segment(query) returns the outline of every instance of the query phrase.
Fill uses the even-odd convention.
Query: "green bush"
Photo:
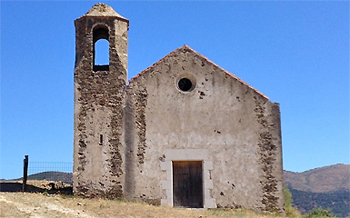
[[[311,211],[303,217],[308,218],[320,218],[335,217],[332,213],[331,210],[326,210],[321,208],[317,208],[317,209]]]
[[[284,189],[285,205],[285,212],[287,217],[301,217],[301,213],[295,208],[292,205],[293,202],[292,195],[289,189],[285,186]]]

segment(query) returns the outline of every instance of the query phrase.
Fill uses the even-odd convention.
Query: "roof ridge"
[[[81,17],[76,20],[78,20],[84,17],[113,17],[129,22],[129,20],[118,13],[110,6],[106,4],[102,3],[97,3],[91,7],[87,13],[86,13]]]
[[[196,51],[192,49],[188,46],[186,46],[198,55],[203,58],[207,61],[213,65],[217,67],[233,78],[245,85],[247,86],[256,92],[264,97],[264,98],[269,99],[268,97],[261,92],[254,88],[244,81],[232,73],[226,70],[215,63],[206,57],[207,56],[202,55]]]
[[[160,61],[155,62],[155,63],[144,70],[142,71],[138,74],[133,77],[129,80],[129,84],[134,80],[145,73],[146,72],[150,70],[150,69],[155,67],[161,63],[166,59],[171,56],[176,52],[182,48],[185,47],[190,48],[186,45],[185,45],[181,46],[181,47],[174,50],[164,57],[159,60]],[[191,47],[190,49],[192,50]]]
[[[261,92],[254,88],[244,81],[238,77],[226,70],[221,67],[212,61],[207,58],[207,57],[202,55],[193,49],[189,46],[185,44],[179,48],[176,49],[158,61],[141,72],[129,80],[129,84],[142,75],[146,72],[155,67],[161,63],[166,59],[171,56],[178,51],[184,48],[188,49],[189,50],[205,60],[214,66],[218,68],[231,77],[235,79],[241,83],[247,86],[254,91],[260,95],[267,99],[269,99],[268,97]]]

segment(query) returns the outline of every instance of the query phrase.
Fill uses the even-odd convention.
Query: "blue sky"
[[[297,172],[333,164],[342,163],[349,164],[349,1],[139,1],[104,1],[120,14],[130,20],[128,75],[129,79],[185,43],[223,68],[234,74],[269,97],[271,101],[280,103],[281,110],[284,169]],[[1,129],[0,178],[14,178],[22,176],[22,164],[24,155],[28,154],[31,161],[73,162],[73,75],[75,56],[75,37],[74,20],[82,16],[97,2],[89,1],[1,1]]]

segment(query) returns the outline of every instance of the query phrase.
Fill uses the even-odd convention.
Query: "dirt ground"
[[[65,183],[42,180],[27,180],[27,193],[22,193],[22,183],[19,181],[8,181],[0,184],[1,188],[4,192],[0,192],[0,217],[8,217],[10,218],[25,217],[37,218],[42,217],[54,218],[69,217],[95,218],[102,217],[126,217],[130,218],[143,217],[151,218],[149,217],[160,218],[167,217],[171,218],[184,217],[202,218],[217,217],[243,217],[259,217],[263,218],[270,217],[277,217],[272,215],[265,215],[265,216],[248,211],[220,210],[194,210],[182,208],[160,207],[149,205],[143,202],[127,202],[118,200],[94,199],[89,199],[77,197],[72,195],[56,194],[59,193],[65,193],[64,190],[69,189],[71,194],[71,186]]]
[[[130,218],[143,217],[167,217],[171,218],[180,217],[206,218],[213,217],[269,217],[276,217],[272,215],[268,216],[259,215],[249,211],[217,210],[195,210],[180,208],[160,207],[154,206],[139,202],[129,202],[113,200],[95,199],[85,199],[68,195],[69,196],[64,195],[41,193],[0,192],[0,217],[29,217],[33,218],[46,217],[52,218],[71,217],[81,217],[85,218],[100,217],[126,217]]]

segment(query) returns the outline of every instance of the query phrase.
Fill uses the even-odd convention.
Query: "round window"
[[[183,78],[179,80],[178,83],[178,88],[181,90],[186,92],[191,90],[191,89],[193,85],[190,79],[186,78]]]
[[[175,82],[176,85],[178,90],[184,92],[189,92],[195,89],[196,85],[196,80],[194,76],[192,74],[188,73],[184,73],[179,75],[178,75]]]

